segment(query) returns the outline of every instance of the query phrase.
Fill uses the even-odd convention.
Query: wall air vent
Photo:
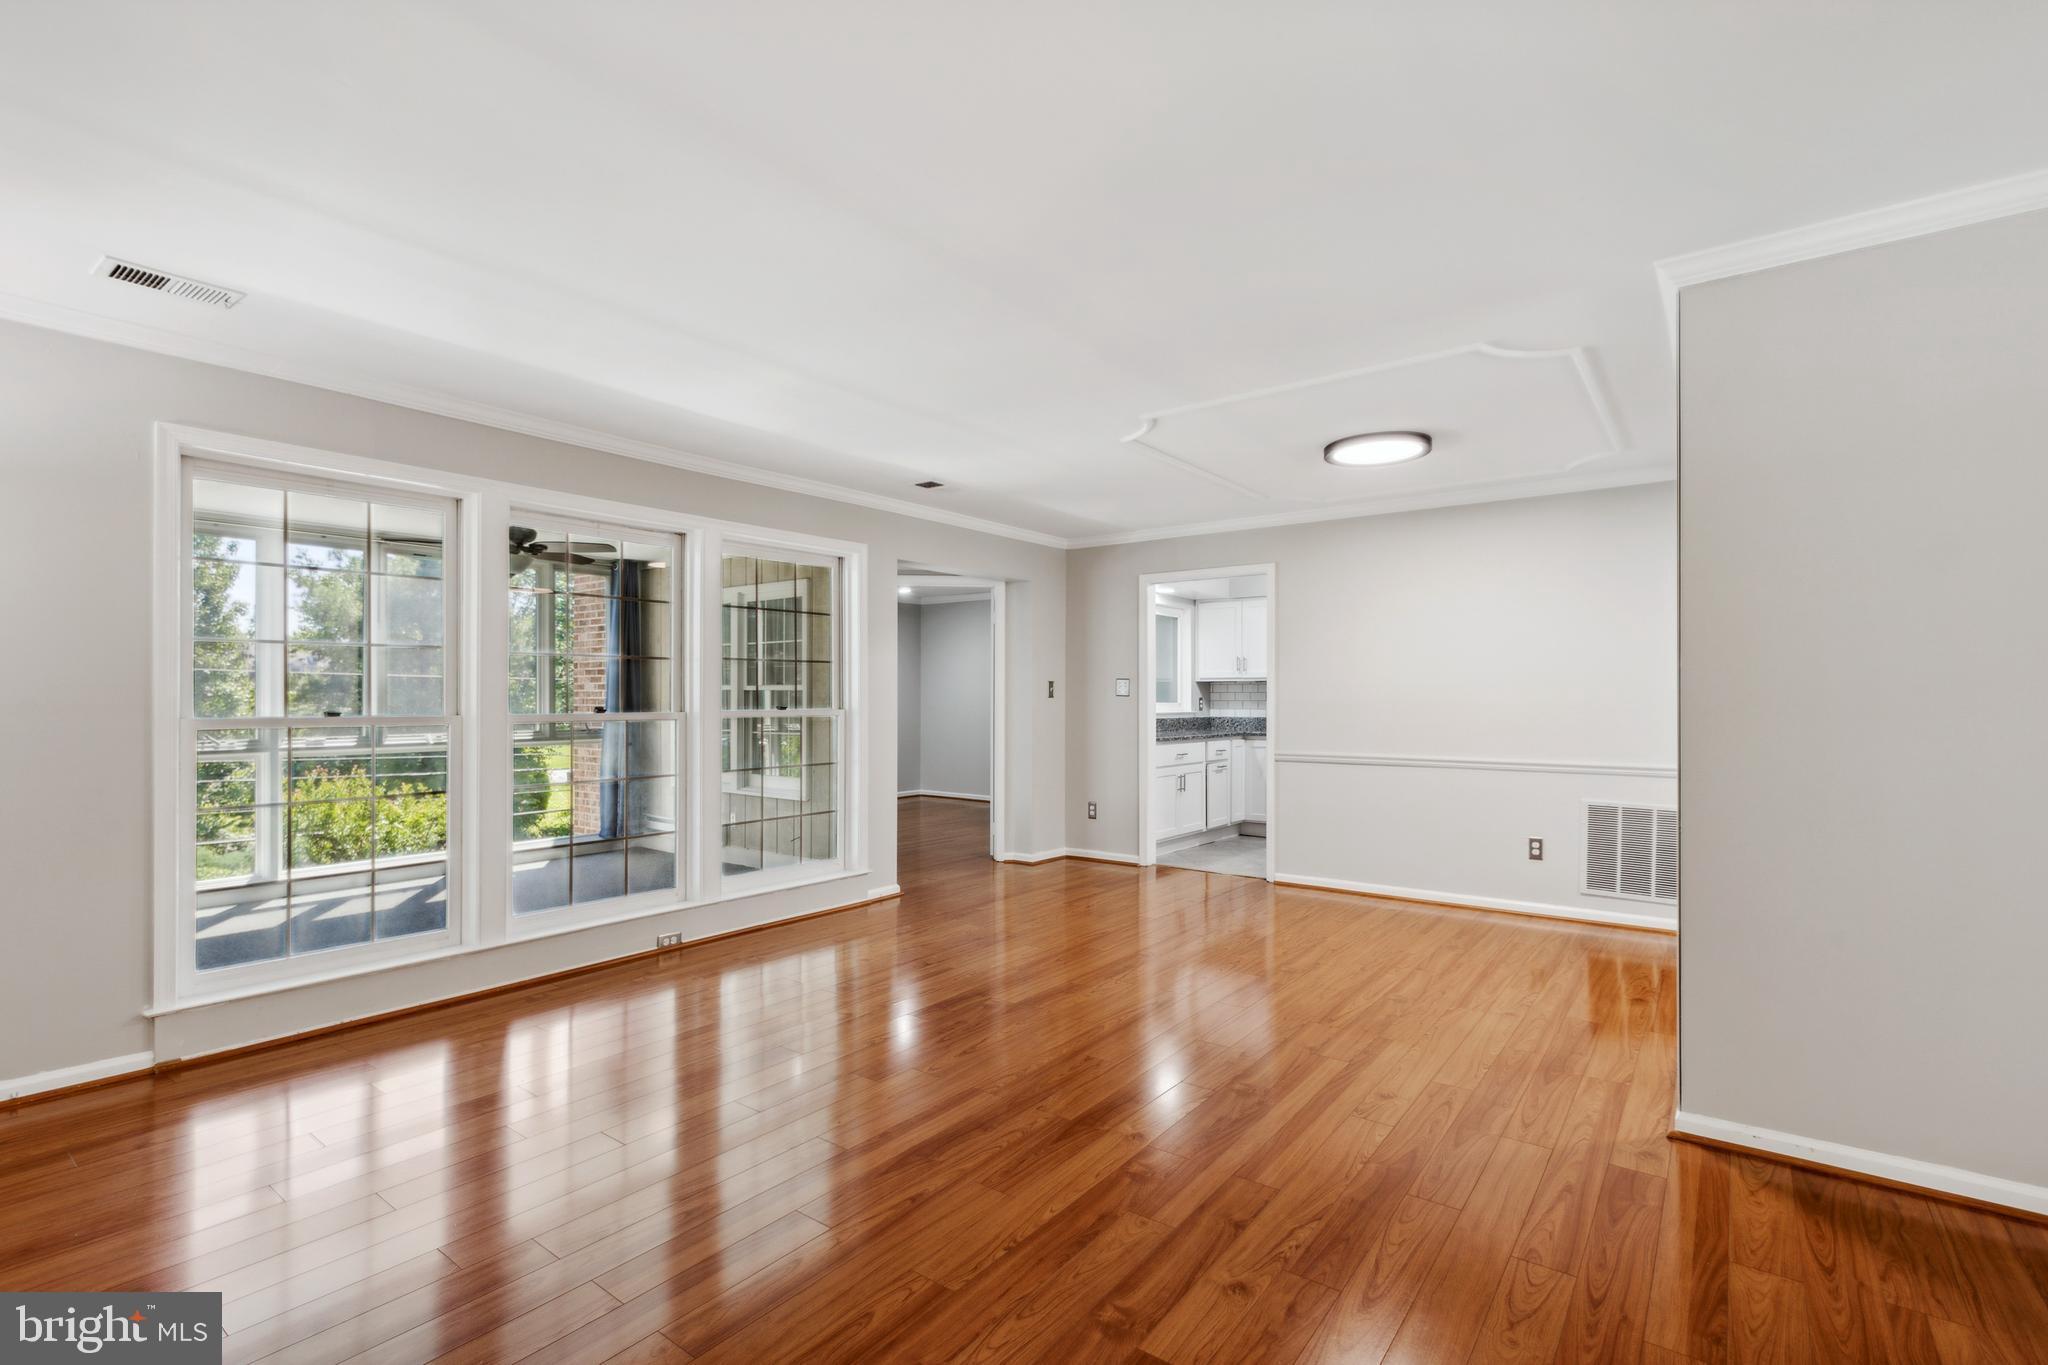
[[[243,292],[156,270],[111,257],[102,257],[94,270],[94,274],[138,287],[211,306],[233,308],[246,297]]]
[[[1649,901],[1676,902],[1678,891],[1678,814],[1675,809],[1590,801],[1587,806],[1585,874],[1584,889],[1590,893]]]

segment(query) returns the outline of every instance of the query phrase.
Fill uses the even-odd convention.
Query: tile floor
[[[1238,876],[1264,877],[1266,866],[1266,839],[1238,835],[1161,854],[1157,859],[1160,865]]]

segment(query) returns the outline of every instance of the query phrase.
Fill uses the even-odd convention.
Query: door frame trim
[[[1157,865],[1157,842],[1152,831],[1150,794],[1157,714],[1155,664],[1150,631],[1154,588],[1161,584],[1191,579],[1265,575],[1267,587],[1266,640],[1267,738],[1266,789],[1267,812],[1264,880],[1273,882],[1277,865],[1278,795],[1277,733],[1280,711],[1277,704],[1279,664],[1277,647],[1279,578],[1275,562],[1219,567],[1206,567],[1138,574],[1135,599],[1139,689],[1136,734],[1136,844],[1139,866]]]

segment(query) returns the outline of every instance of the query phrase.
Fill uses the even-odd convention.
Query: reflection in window
[[[455,723],[446,693],[444,657],[450,643],[443,570],[448,506],[391,503],[381,498],[197,477],[190,484],[191,543],[188,581],[194,816],[190,847],[194,885],[194,968],[208,971],[447,929],[449,769]]]
[[[681,713],[675,702],[673,631],[680,540],[672,535],[517,523],[509,529],[507,599],[510,633],[508,706],[512,714],[512,900],[515,913],[531,913],[651,892],[675,892],[680,884],[678,763]]]
[[[1178,674],[1180,616],[1158,612],[1154,617],[1156,637],[1155,644],[1156,700],[1163,703],[1178,704],[1180,682]]]
[[[837,562],[776,557],[767,552],[724,555],[721,577],[721,869],[728,879],[770,870],[837,863],[840,854],[839,795],[841,711],[837,709],[835,654]]]

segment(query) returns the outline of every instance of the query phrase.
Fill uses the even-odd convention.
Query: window
[[[782,548],[780,535],[663,510],[160,424],[154,528],[151,746],[157,1011],[168,1011],[639,916],[665,915],[688,938],[730,923],[706,901],[851,876],[861,811],[846,804],[863,737],[850,728],[847,595],[865,561],[862,547],[822,540]]]
[[[187,519],[184,743],[191,837],[182,843],[181,973],[215,982],[260,975],[310,954],[444,934],[449,931],[450,762],[460,742],[448,664],[453,645],[448,547],[453,505],[324,481],[288,481],[188,463],[183,481]]]
[[[516,514],[508,538],[508,705],[513,717],[511,744],[511,906],[518,916],[661,893],[664,903],[674,904],[681,881],[679,760],[683,725],[675,644],[679,636],[681,538],[671,534],[567,523],[558,517]]]
[[[1182,607],[1156,603],[1153,612],[1153,642],[1155,670],[1155,700],[1160,711],[1184,712],[1193,710],[1188,621],[1188,611]]]
[[[776,880],[840,863],[840,745],[843,715],[839,703],[837,607],[839,561],[765,549],[744,549],[723,555],[721,567],[721,873],[726,882]]]

